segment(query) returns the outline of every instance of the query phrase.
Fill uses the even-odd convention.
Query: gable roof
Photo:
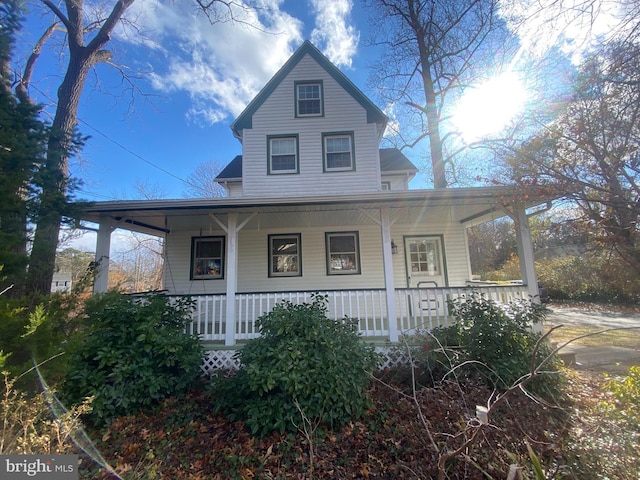
[[[415,174],[419,171],[412,162],[397,148],[383,148],[379,150],[380,154],[380,165],[382,173],[401,172],[407,172]],[[217,176],[214,181],[219,182],[238,181],[242,181],[242,155],[236,155],[231,161]]]
[[[386,127],[387,116],[326,57],[307,39],[269,81],[231,125],[231,129],[236,137],[240,137],[240,131],[246,128],[252,128],[252,116],[264,102],[274,91],[305,55],[309,55],[366,110],[368,123],[379,123]]]

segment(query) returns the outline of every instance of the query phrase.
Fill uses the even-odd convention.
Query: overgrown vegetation
[[[262,336],[249,342],[238,354],[242,367],[234,377],[221,379],[217,382],[214,395],[216,408],[231,418],[244,420],[253,434],[265,434],[273,429],[282,432],[302,427],[302,423],[319,421],[330,427],[340,426],[362,415],[371,404],[366,390],[371,378],[369,374],[376,366],[378,359],[372,348],[360,340],[355,321],[347,319],[336,321],[327,318],[326,297],[315,296],[312,303],[294,304],[286,301],[276,305],[272,311],[260,317],[256,322]]]
[[[91,409],[87,401],[56,419],[52,414],[49,409],[45,393],[30,395],[19,390],[16,386],[17,378],[11,378],[6,371],[2,373],[3,379],[3,389],[0,399],[0,454],[55,454],[74,453],[74,447],[71,438],[81,426],[80,417]]]
[[[111,293],[87,299],[85,310],[86,333],[72,355],[66,380],[63,386],[63,397],[67,403],[78,404],[87,396],[93,397],[90,419],[94,424],[103,424],[119,416],[133,414],[156,405],[164,398],[183,392],[200,377],[203,352],[198,337],[185,334],[185,326],[193,307],[193,301],[189,298],[173,300],[161,295],[152,295],[136,297]]]
[[[524,378],[536,366],[546,361],[545,371],[557,371],[558,360],[547,360],[552,351],[546,342],[537,343],[541,336],[532,329],[544,320],[545,307],[529,300],[515,300],[506,305],[497,303],[474,291],[449,303],[450,314],[456,320],[448,327],[438,327],[429,332],[421,332],[409,342],[420,346],[411,351],[419,366],[419,378],[426,384],[440,381],[448,375],[473,377],[480,375],[490,386],[505,390]],[[537,380],[529,387],[539,392],[543,384],[552,393],[557,393],[557,381],[546,376],[543,381]]]

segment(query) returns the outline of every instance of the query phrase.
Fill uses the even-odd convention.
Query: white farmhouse
[[[295,302],[308,301],[313,291],[329,296],[329,313],[336,318],[347,316],[359,319],[362,336],[394,342],[402,333],[418,328],[429,328],[447,319],[446,300],[462,294],[472,281],[466,231],[467,227],[508,214],[516,221],[522,274],[522,285],[480,287],[497,300],[538,294],[526,210],[549,200],[514,188],[461,188],[410,190],[407,185],[418,169],[398,150],[378,148],[388,119],[348,78],[310,43],[305,41],[233,123],[232,132],[242,145],[242,151],[215,179],[229,191],[225,198],[99,202],[86,209],[83,219],[99,223],[96,291],[106,290],[110,236],[113,229],[120,228],[162,236],[165,240],[164,288],[169,295],[194,295],[198,306],[192,327],[211,348],[224,348],[256,336],[255,319],[283,298]]]

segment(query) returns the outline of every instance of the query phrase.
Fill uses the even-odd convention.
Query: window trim
[[[322,133],[322,148],[323,168],[323,172],[336,172],[355,171],[356,169],[355,148],[354,131],[344,131],[342,132],[332,132]],[[337,167],[329,168],[327,160],[327,140],[331,138],[337,138],[339,137],[345,137],[349,138],[350,143],[351,163],[351,167]]]
[[[267,135],[267,175],[276,175],[299,174],[300,170],[299,153],[299,134],[280,134],[276,135]],[[272,157],[271,150],[272,140],[282,140],[285,139],[292,139],[295,143],[295,169],[281,170],[273,170]]]
[[[438,257],[436,260],[436,266],[440,268],[434,272],[432,276],[446,277],[447,267],[445,250],[444,235],[416,235],[403,235],[403,244],[406,245],[408,240],[417,239],[424,239],[435,243]],[[411,251],[406,252],[405,259],[407,275],[412,275],[411,264],[411,258],[410,260]]]
[[[381,187],[382,191],[391,191],[391,181],[382,181],[381,183]]]
[[[268,278],[293,277],[302,277],[302,250],[301,233],[286,233],[282,234],[268,234]],[[281,238],[296,238],[297,244],[297,259],[298,271],[294,272],[274,272],[273,267],[273,261],[274,257],[272,240]]]
[[[295,118],[324,117],[324,97],[323,80],[306,80],[304,81],[294,81],[294,106]],[[320,112],[316,113],[306,114],[300,113],[299,94],[299,87],[304,86],[308,86],[310,85],[315,85],[319,86],[319,102]]]
[[[360,254],[360,250],[359,231],[340,231],[338,232],[325,232],[325,247],[326,269],[327,275],[357,275],[361,274],[362,270]],[[344,271],[331,269],[331,263],[330,238],[340,236],[351,236],[354,238],[355,250],[355,256],[356,268],[353,270]]]
[[[200,237],[192,237],[191,245],[190,266],[190,280],[217,280],[224,279],[225,267],[225,236],[202,236]],[[200,257],[196,257],[196,250],[197,244],[202,241],[219,241],[221,250],[220,261],[220,274],[215,276],[211,275],[200,275],[196,274],[196,260]]]

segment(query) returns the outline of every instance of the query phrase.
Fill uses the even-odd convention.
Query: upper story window
[[[199,237],[192,239],[191,279],[220,279],[224,277],[223,261],[224,257],[224,237]]]
[[[268,162],[268,174],[278,174],[299,173],[298,154],[298,135],[288,135],[286,136],[267,136]]]
[[[382,181],[381,185],[381,189],[384,191],[390,191],[391,189],[391,182],[389,181]]]
[[[323,167],[325,171],[340,171],[355,170],[355,161],[353,135],[352,131],[343,133],[331,133],[323,134],[323,155],[324,163]]]
[[[268,239],[270,255],[269,256],[269,277],[280,276],[302,276],[301,259],[301,234],[268,235]]]
[[[323,86],[321,81],[316,81],[312,82],[295,82],[296,104],[296,117],[317,116],[323,116]]]

